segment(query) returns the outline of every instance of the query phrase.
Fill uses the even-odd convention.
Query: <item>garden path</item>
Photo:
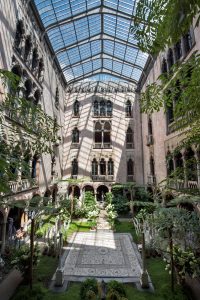
[[[109,222],[107,220],[107,213],[105,209],[100,209],[100,213],[97,221],[97,230],[111,230],[111,228]]]

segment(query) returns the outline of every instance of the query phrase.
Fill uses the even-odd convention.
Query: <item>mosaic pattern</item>
[[[141,269],[137,251],[131,242],[130,236],[127,234],[118,234],[111,232],[100,232],[81,233],[77,233],[73,241],[70,243],[68,248],[69,252],[65,262],[64,275],[71,276],[83,276],[87,277],[91,276],[100,277],[121,277],[119,278],[128,277],[139,279],[141,273]]]

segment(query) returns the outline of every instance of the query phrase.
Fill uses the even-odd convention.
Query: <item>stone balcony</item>
[[[112,181],[110,182],[114,181],[114,175],[92,175],[92,180],[95,181]]]
[[[8,184],[10,189],[12,193],[16,193],[24,191],[32,188],[37,186],[37,183],[35,179],[30,180],[28,179],[23,179],[19,181],[9,181]]]

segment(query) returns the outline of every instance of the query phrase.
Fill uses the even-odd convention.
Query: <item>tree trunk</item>
[[[34,217],[31,221],[31,227],[30,242],[30,275],[29,273],[30,277],[30,288],[32,291],[33,277],[33,262],[34,246],[34,228],[35,222]]]
[[[168,232],[169,234],[169,241],[170,257],[171,273],[171,291],[174,292],[174,264],[173,249],[173,244],[172,231],[170,228]]]

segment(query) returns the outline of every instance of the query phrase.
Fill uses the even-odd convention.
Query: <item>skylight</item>
[[[140,51],[137,46],[137,42],[130,33],[131,18],[134,16],[136,0],[33,0],[38,11],[46,32],[67,82],[70,83],[99,74],[109,74],[127,81],[135,83],[139,81],[148,57],[148,55]]]

